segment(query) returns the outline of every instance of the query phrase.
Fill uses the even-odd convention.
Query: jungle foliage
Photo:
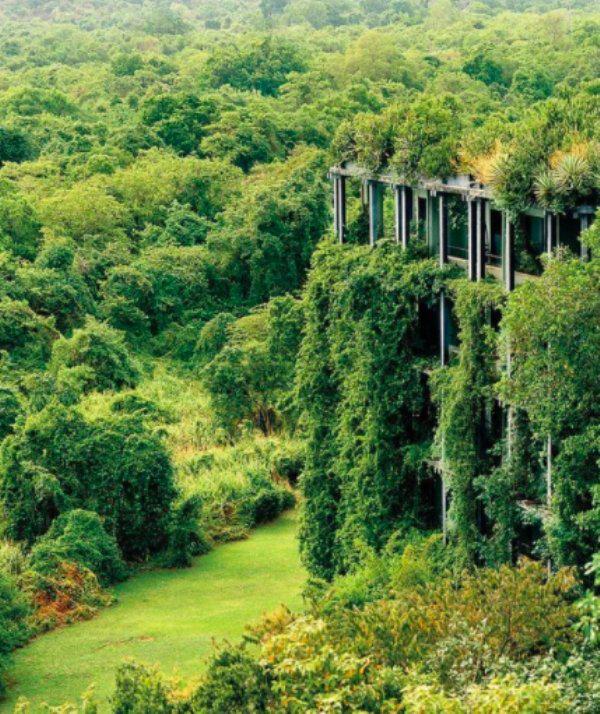
[[[462,711],[522,709],[526,702],[560,711],[567,701],[594,712],[598,657],[581,632],[597,629],[597,602],[575,611],[572,566],[591,588],[600,530],[598,403],[598,221],[586,237],[593,259],[585,265],[562,253],[549,258],[541,278],[504,297],[493,284],[466,285],[452,269],[441,269],[417,247],[405,254],[384,240],[375,252],[360,244],[366,216],[357,194],[349,197],[349,246],[332,245],[327,167],[341,160],[415,180],[465,171],[492,186],[497,201],[514,215],[534,202],[564,215],[572,204],[597,202],[600,159],[598,62],[600,18],[593,0],[488,0],[458,3],[453,0],[188,0],[171,4],[156,0],[5,0],[0,11],[0,522],[5,539],[0,548],[0,663],[32,634],[86,616],[111,601],[104,588],[141,562],[184,566],[214,543],[242,536],[296,502],[289,483],[303,490],[301,550],[314,576],[340,579],[307,614],[264,626],[260,658],[227,648],[216,656],[190,705],[200,711],[309,707]],[[424,553],[400,566],[388,551],[415,531],[437,530],[441,504],[434,466],[444,451],[451,499],[446,555]],[[169,686],[133,664],[118,675],[117,711],[174,707]],[[432,375],[439,349],[433,332],[441,291],[454,306],[460,344],[447,369]],[[497,619],[485,626],[474,592],[492,609],[499,588],[507,609],[518,602],[519,628],[501,641]],[[496,398],[511,411],[511,440],[481,438]],[[543,452],[551,437],[554,484],[545,509],[531,508],[545,498]],[[397,636],[409,604],[445,624],[408,622],[408,637]],[[521,553],[551,561],[558,571],[548,578],[529,561],[513,569]],[[550,618],[525,608],[539,592]],[[335,602],[342,588],[360,612]],[[567,626],[579,618],[578,635]]]

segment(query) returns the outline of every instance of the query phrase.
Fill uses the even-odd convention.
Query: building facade
[[[533,205],[517,216],[511,215],[495,203],[492,191],[465,174],[444,180],[429,180],[416,183],[404,182],[391,175],[370,175],[357,165],[347,163],[330,169],[329,175],[333,185],[334,230],[340,243],[345,243],[349,232],[348,212],[349,188],[354,192],[353,198],[366,218],[360,239],[374,247],[381,238],[391,239],[406,249],[411,241],[417,241],[442,265],[453,263],[463,268],[468,279],[476,282],[488,277],[499,280],[508,292],[528,280],[535,280],[543,269],[542,256],[562,247],[585,260],[590,256],[579,238],[593,220],[598,206],[586,205],[574,206],[564,213],[554,213]],[[456,344],[456,336],[450,300],[442,293],[440,297],[439,318],[437,327],[440,365],[446,365]],[[501,423],[500,432],[506,433],[509,450],[512,412],[498,403],[490,404],[490,429],[498,433],[498,428],[491,423]],[[441,486],[441,521],[445,532],[449,493],[442,457],[436,464]],[[549,438],[545,447],[546,503],[541,508],[548,506],[551,498],[553,446]]]

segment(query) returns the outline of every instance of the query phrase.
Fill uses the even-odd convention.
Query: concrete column
[[[336,197],[337,219],[337,234],[340,243],[344,243],[346,226],[346,178],[343,176],[338,176],[336,182]]]
[[[375,245],[378,235],[378,188],[376,182],[373,181],[369,181],[368,186],[368,196],[369,218],[369,242],[372,247]]]
[[[478,274],[478,260],[477,223],[477,208],[479,201],[468,199],[467,208],[468,206],[468,279],[476,282]]]
[[[476,253],[476,280],[479,281],[485,276],[484,251],[483,214],[483,203],[481,199],[478,199],[476,203],[476,210],[475,217],[476,225],[475,229]]]
[[[548,211],[545,218],[546,222],[546,252],[550,254],[553,250],[556,243],[554,233],[554,214]]]
[[[394,213],[395,221],[394,225],[395,231],[395,240],[397,244],[401,244],[405,247],[402,240],[403,224],[402,195],[403,187],[394,185],[393,189],[394,193]]]
[[[445,366],[447,363],[448,349],[447,308],[447,300],[444,290],[440,294],[440,362],[441,366]]]
[[[334,174],[332,178],[333,198],[333,209],[334,227],[334,231],[336,235],[339,239],[339,228],[338,221],[339,217],[338,204],[338,184],[337,186],[338,177]]]
[[[438,198],[439,212],[439,261],[441,267],[448,261],[447,246],[447,237],[446,224],[444,210],[445,205],[444,196],[440,194]]]
[[[383,229],[383,201],[382,188],[377,181],[368,181],[368,188],[369,218],[369,241],[371,246],[374,246],[378,238],[381,237]]]
[[[407,190],[405,186],[394,186],[395,208],[395,236],[396,242],[406,249],[408,245],[408,234],[409,230],[408,219],[408,207]]]
[[[510,292],[510,291],[514,290],[515,284],[514,255],[514,246],[512,226],[507,214],[505,214],[504,247],[503,253],[504,283],[506,290]]]

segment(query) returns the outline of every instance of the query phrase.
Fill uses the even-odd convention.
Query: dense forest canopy
[[[348,161],[365,176],[382,171],[411,182],[465,172],[492,189],[495,202],[515,218],[532,204],[565,216],[574,205],[597,206],[600,187],[600,14],[594,0],[187,0],[4,0],[0,7],[0,493],[2,541],[0,554],[0,660],[42,630],[92,614],[110,600],[104,589],[146,562],[180,568],[221,541],[237,539],[294,504],[296,487],[302,493],[301,554],[312,577],[306,614],[275,613],[252,634],[260,655],[230,646],[217,652],[198,690],[182,693],[136,664],[119,672],[115,708],[123,711],[288,711],[567,711],[571,701],[584,713],[600,708],[599,604],[592,591],[600,566],[599,221],[582,237],[592,259],[580,262],[565,250],[545,257],[542,275],[508,295],[495,281],[468,283],[459,269],[438,265],[416,241],[404,253],[388,239],[374,250],[363,244],[366,215],[354,181],[346,246],[334,242],[328,167]],[[434,319],[442,290],[453,304],[458,344],[450,364],[436,371],[425,323]],[[480,432],[493,399],[510,409],[515,441],[482,445]],[[438,536],[440,503],[430,469],[444,450],[452,494],[445,547]],[[543,455],[549,437],[553,448],[553,491],[545,510],[520,507],[544,500]]]

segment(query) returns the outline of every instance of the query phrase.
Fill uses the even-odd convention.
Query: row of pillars
[[[482,280],[485,276],[485,205],[483,199],[468,199],[468,275],[470,280]],[[394,235],[396,243],[406,248],[408,246],[412,200],[412,190],[407,186],[393,185],[394,201]],[[381,191],[381,184],[375,181],[368,181],[364,187],[365,201],[368,207],[369,243],[374,246],[382,231],[383,221],[383,205]],[[346,210],[346,177],[336,174],[333,178],[334,192],[334,224],[336,236],[341,244],[345,241],[347,227]],[[505,224],[504,267],[505,285],[508,290],[514,289],[514,269],[513,244],[511,236],[512,224],[506,219]],[[439,220],[439,260],[441,265],[448,263],[448,242],[445,221]],[[441,194],[436,197],[439,202],[439,216],[443,217],[445,208],[445,196]]]
[[[410,225],[410,209],[412,197],[411,188],[395,185],[393,189],[394,195],[394,233],[396,242],[406,248],[408,244]],[[383,226],[383,215],[382,188],[381,184],[375,181],[368,181],[363,187],[363,200],[367,204],[369,212],[369,243],[373,247],[381,234]],[[340,243],[344,243],[346,235],[347,224],[346,213],[346,177],[336,174],[333,178],[334,194],[334,226],[336,235]]]

